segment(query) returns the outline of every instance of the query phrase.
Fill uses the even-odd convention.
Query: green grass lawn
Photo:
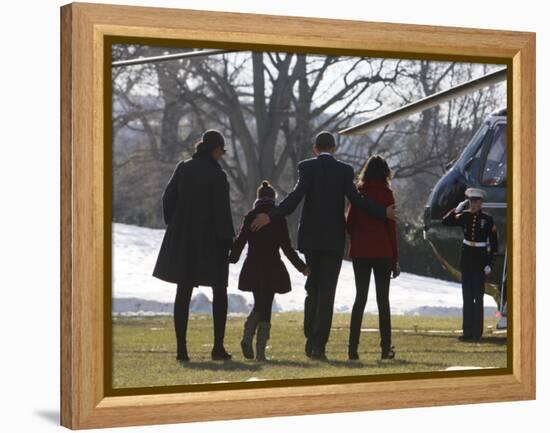
[[[113,388],[180,385],[187,384],[323,377],[438,371],[454,366],[497,367],[506,367],[506,334],[493,332],[497,319],[486,319],[484,337],[480,343],[461,343],[456,338],[460,333],[461,319],[412,316],[392,316],[392,339],[397,354],[394,360],[380,360],[378,317],[374,315],[366,315],[363,321],[363,330],[359,349],[360,361],[351,362],[347,361],[347,345],[350,314],[335,314],[327,352],[330,362],[311,361],[305,356],[302,323],[303,314],[291,312],[273,314],[271,336],[266,353],[270,361],[263,363],[244,359],[240,351],[240,341],[244,317],[228,317],[225,347],[233,356],[233,360],[225,362],[214,362],[209,359],[212,346],[212,318],[207,315],[191,315],[188,330],[188,350],[191,362],[184,364],[178,363],[175,358],[176,347],[172,316],[134,317],[113,317]]]

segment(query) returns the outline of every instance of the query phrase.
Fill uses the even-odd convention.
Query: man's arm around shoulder
[[[277,207],[271,210],[268,215],[272,219],[280,217],[284,217],[292,213],[297,207],[305,195],[310,184],[310,180],[308,166],[310,165],[309,160],[299,162],[298,167],[298,180],[294,188]]]
[[[269,212],[269,214],[262,213],[257,215],[251,225],[252,231],[257,231],[266,225],[270,223],[272,219],[284,217],[292,213],[296,208],[304,196],[309,186],[310,182],[307,167],[307,161],[303,161],[298,164],[298,180],[294,188],[280,204]]]
[[[354,183],[354,173],[353,169],[350,165],[342,163],[345,167],[345,175],[346,177],[344,187],[346,196],[353,206],[376,218],[384,219],[388,216],[386,207],[370,199],[363,196],[357,189]]]

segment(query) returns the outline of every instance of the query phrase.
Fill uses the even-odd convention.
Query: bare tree
[[[219,60],[200,63],[195,66],[197,73],[206,83],[209,91],[202,94],[203,102],[213,106],[216,110],[218,128],[225,128],[232,139],[232,153],[226,163],[226,168],[238,191],[239,199],[251,202],[257,185],[261,179],[268,179],[284,192],[295,182],[295,164],[310,153],[313,136],[323,129],[336,130],[355,116],[376,110],[382,104],[379,100],[375,106],[361,107],[359,101],[370,90],[377,86],[377,96],[387,83],[397,80],[399,61],[389,69],[383,60],[363,58],[357,59],[330,57],[312,57],[287,53],[266,53],[254,52],[250,59],[252,73],[243,78],[243,74],[234,74],[235,70],[243,67],[242,62],[234,66],[235,57],[228,55]]]
[[[113,71],[113,128],[117,153],[115,165],[127,171],[125,179],[135,181],[140,165],[161,174],[152,187],[152,197],[163,187],[162,179],[179,159],[189,157],[193,146],[206,128],[219,128],[227,138],[228,152],[222,162],[231,182],[235,216],[242,215],[253,201],[257,185],[264,179],[269,179],[281,193],[287,192],[295,182],[297,162],[311,155],[312,138],[322,130],[336,131],[372,116],[487,72],[490,66],[440,62],[348,57],[313,56],[288,53],[242,52],[202,58],[147,64]],[[388,159],[397,179],[418,179],[439,176],[445,169],[445,164],[457,156],[469,134],[477,127],[499,98],[498,92],[490,90],[477,92],[424,112],[419,116],[360,137],[338,137],[338,156],[359,168],[370,154],[381,153]],[[171,51],[163,48],[121,45],[114,48],[113,59],[163,54]]]

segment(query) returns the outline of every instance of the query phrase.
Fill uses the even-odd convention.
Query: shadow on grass
[[[507,336],[483,336],[480,341],[474,342],[459,342],[462,344],[468,345],[475,344],[486,344],[507,345]],[[411,336],[426,338],[425,337],[445,339],[450,339],[455,340],[459,343],[458,337],[461,334],[443,334],[427,333],[420,332],[416,333],[407,334]]]
[[[435,363],[423,361],[414,361],[403,359],[394,359],[390,361],[388,360],[376,360],[376,368],[384,368],[389,369],[394,368],[397,366],[424,366],[431,369],[438,369],[442,368],[443,363]]]
[[[246,362],[231,360],[222,362],[212,361],[192,361],[179,363],[184,369],[198,370],[221,371],[246,371],[255,372],[266,368],[275,367],[284,367],[314,369],[324,366],[353,370],[357,370],[372,367],[372,363],[360,361],[335,360],[321,361],[297,361],[282,359],[269,359],[268,361],[262,362],[250,361]],[[430,367],[441,366],[441,364],[432,364],[424,362],[417,362],[401,359],[396,359],[389,361],[377,360],[374,366],[380,368],[395,368],[396,366],[413,365],[417,365],[421,364]]]
[[[360,361],[337,360],[331,359],[329,357],[328,361],[312,361],[316,366],[324,364],[334,367],[341,368],[354,369],[358,369],[367,367],[367,363]]]
[[[315,360],[299,363],[291,361],[284,361],[282,360],[276,361],[276,366],[287,366],[313,368],[318,368],[324,366],[334,367],[339,369],[356,370],[367,369],[370,367],[389,369],[394,368],[397,366],[412,366],[423,365],[429,367],[441,367],[442,363],[430,363],[423,361],[416,362],[414,361],[404,359],[382,360],[378,360],[374,362],[370,361],[369,362],[360,360],[356,361],[329,359],[326,361],[319,361]],[[267,364],[275,365],[275,361],[272,361]]]
[[[231,360],[222,362],[214,361],[193,361],[182,363],[180,363],[184,368],[200,370],[201,369],[213,371],[258,371],[264,368],[275,367],[306,368],[306,369],[319,367],[319,363],[311,361],[296,361],[285,359],[270,359],[264,362],[251,361],[243,361]],[[333,364],[337,366],[347,366],[345,362],[341,361],[333,361],[329,364]]]
[[[405,359],[382,360],[368,361],[331,360],[329,357],[328,361],[311,361],[302,365],[311,368],[318,368],[324,365],[330,367],[334,367],[339,369],[352,370],[364,370],[368,372],[369,368],[386,369],[393,369],[400,366],[424,366],[427,368],[441,368],[442,364],[440,363],[431,363],[423,361],[418,361],[418,362]]]
[[[324,366],[333,367],[342,369],[353,370],[357,370],[367,368],[372,365],[365,361],[355,361],[332,359],[329,357],[327,361],[316,360],[312,360],[300,362],[285,360],[270,361],[267,365],[285,366],[294,367],[306,368],[311,369],[317,369]],[[391,367],[391,364],[386,366]],[[385,363],[389,363],[386,360]]]
[[[426,354],[435,354],[440,356],[449,354],[466,355],[482,355],[493,354],[497,355],[506,353],[500,350],[484,350],[475,350],[476,346],[471,345],[464,348],[464,350],[449,350],[447,349],[443,351],[435,349],[408,350],[402,352],[407,353],[411,355]],[[466,350],[470,348],[473,350]]]
[[[242,362],[240,361],[228,360],[230,361],[197,361],[181,362],[179,363],[183,368],[193,370],[227,371],[249,371],[253,372],[261,370],[262,364],[258,363],[258,364]]]
[[[506,345],[507,343],[507,337],[489,336],[488,337],[484,337],[479,341],[475,343],[478,344],[487,344]]]
[[[305,361],[296,361],[284,359],[271,359],[262,365],[269,366],[283,367],[306,368],[314,368],[317,366],[311,362]]]

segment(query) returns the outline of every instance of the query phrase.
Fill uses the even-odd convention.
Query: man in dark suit
[[[306,296],[304,310],[304,333],[306,337],[306,354],[313,359],[326,360],[325,348],[329,337],[333,313],[335,293],[345,247],[345,219],[344,210],[346,197],[358,208],[377,218],[395,218],[395,211],[393,206],[386,208],[362,196],[357,190],[354,183],[354,172],[351,166],[335,159],[333,155],[336,149],[334,137],[331,133],[324,131],[317,135],[313,149],[316,158],[301,161],[298,166],[299,179],[295,187],[279,205],[268,213],[262,213],[256,216],[251,227],[255,232],[270,223],[272,219],[289,215],[296,209],[301,200],[305,198],[301,216],[298,237],[298,249],[304,254],[311,273],[306,282]]]

